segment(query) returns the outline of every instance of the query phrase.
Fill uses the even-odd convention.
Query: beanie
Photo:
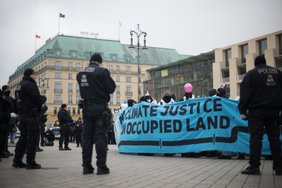
[[[127,100],[128,107],[131,107],[137,102],[132,99],[128,99],[128,102]]]
[[[209,96],[213,96],[217,94],[217,90],[216,89],[212,89],[208,92]]]
[[[94,53],[91,58],[90,60],[90,64],[92,62],[97,62],[102,63],[102,58],[100,54],[98,53]]]
[[[217,96],[221,97],[225,97],[226,93],[225,89],[223,88],[218,88],[217,92]]]
[[[266,65],[266,60],[264,56],[265,55],[259,55],[261,56],[257,56],[255,59],[255,63],[254,61],[255,66],[261,65],[262,64]]]
[[[2,85],[2,90],[3,92],[10,87],[8,85],[4,85],[3,87]]]
[[[27,68],[24,72],[24,76],[29,76],[33,74],[34,74],[34,70],[30,68]]]

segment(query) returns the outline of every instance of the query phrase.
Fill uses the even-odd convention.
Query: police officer
[[[0,153],[3,158],[6,158],[11,156],[14,154],[11,154],[8,150],[8,138],[9,134],[11,131],[16,125],[17,121],[10,121],[5,123],[7,124],[5,125],[6,129],[3,130],[5,135],[5,137],[4,144],[5,146],[4,150],[0,151],[2,152]],[[8,101],[10,105],[10,112],[17,113],[17,109],[15,100],[10,96],[10,89],[8,85],[4,85],[3,87],[2,85],[3,96],[4,100]]]
[[[110,73],[107,69],[101,67],[102,63],[102,56],[98,53],[96,53],[91,57],[89,66],[80,71],[77,75],[77,80],[79,85],[81,98],[84,99],[83,112],[83,119],[82,148],[83,174],[89,174],[93,173],[94,169],[92,165],[92,155],[94,139],[95,139],[95,146],[97,158],[96,164],[98,168],[97,171],[97,175],[110,174],[110,169],[106,166],[107,152],[107,131],[111,114],[107,104],[110,100],[110,94],[114,92],[116,86],[114,80],[111,78]]]
[[[70,150],[72,149],[68,147],[69,142],[70,130],[70,126],[73,122],[72,118],[71,118],[70,114],[67,110],[67,105],[62,103],[60,111],[58,113],[58,118],[60,125],[60,133],[59,146],[59,150]],[[64,149],[63,146],[63,142],[64,144]]]
[[[259,56],[255,58],[255,68],[247,72],[241,84],[240,93],[240,98],[238,106],[242,119],[248,119],[248,125],[250,133],[250,153],[249,166],[241,174],[251,174],[260,175],[260,168],[259,170],[262,145],[263,132],[265,127],[268,138],[273,159],[273,168],[277,175],[282,175],[282,169],[281,148],[279,126],[278,119],[279,121],[279,109],[282,105],[282,73],[277,69],[266,65],[266,61],[264,56]]]
[[[39,134],[39,119],[40,113],[42,106],[45,102],[43,98],[40,94],[38,88],[36,84],[36,78],[33,69],[28,68],[24,71],[24,75],[22,80],[20,84],[19,96],[20,104],[20,113],[19,111],[20,118],[20,122],[19,129],[21,133],[19,140],[16,145],[14,161],[12,166],[16,168],[22,168],[26,167],[28,169],[37,169],[41,168],[41,165],[36,163],[35,159],[36,155],[36,149],[37,141]],[[22,160],[25,151],[27,152],[26,159],[27,164],[23,163]]]
[[[7,139],[6,134],[8,127],[7,129],[7,124],[8,124],[11,118],[11,114],[10,111],[11,107],[9,102],[8,101],[4,99],[3,94],[1,88],[0,90],[0,151],[4,151],[6,148],[5,144]],[[0,162],[2,157],[2,156],[0,153]],[[15,115],[14,112],[13,114]]]

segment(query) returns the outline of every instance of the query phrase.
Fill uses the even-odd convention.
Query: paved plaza
[[[166,157],[161,155],[153,156],[133,155],[119,154],[116,145],[110,145],[108,155],[108,165],[111,170],[111,174],[107,175],[99,176],[95,174],[87,175],[82,175],[81,156],[81,148],[75,147],[75,144],[69,144],[73,151],[58,151],[58,144],[56,140],[54,147],[43,147],[44,151],[37,153],[37,162],[43,166],[43,169],[36,170],[16,169],[11,167],[13,156],[7,159],[3,159],[0,163],[0,188],[41,188],[46,187],[51,188],[55,187],[66,188],[88,187],[99,188],[187,188],[193,187],[198,188],[205,188],[210,187],[214,188],[229,187],[231,188],[244,187],[252,188],[259,187],[263,188],[282,187],[282,176],[274,176],[272,169],[272,161],[266,160],[262,160],[261,168],[262,172],[262,176],[255,176],[241,175],[240,171],[245,168],[248,164],[247,160],[225,160],[204,157],[198,158],[182,158],[178,155],[171,157]],[[14,147],[9,147],[9,150],[14,152]]]

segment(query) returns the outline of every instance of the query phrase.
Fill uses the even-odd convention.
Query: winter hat
[[[222,97],[224,97],[226,94],[226,92],[224,88],[218,88],[217,92],[217,96]]]
[[[29,76],[33,74],[34,74],[34,70],[30,68],[27,68],[24,72],[24,76]]]
[[[209,96],[213,96],[217,94],[217,90],[216,89],[212,89],[208,92]]]
[[[259,55],[261,56],[257,56],[255,59],[255,63],[254,61],[255,66],[261,65],[262,64],[266,65],[266,60],[264,56],[265,55]]]
[[[90,64],[92,62],[97,62],[102,63],[102,58],[100,54],[98,53],[94,53],[91,58],[90,60]]]
[[[128,99],[128,102],[127,100],[128,107],[131,107],[137,102],[132,99]]]

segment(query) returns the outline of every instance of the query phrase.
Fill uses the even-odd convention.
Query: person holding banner
[[[169,91],[165,91],[164,94],[164,95],[160,102],[159,101],[159,105],[170,104],[175,102],[173,98],[173,94]]]
[[[282,105],[282,72],[275,68],[266,65],[266,60],[264,55],[255,58],[255,68],[247,72],[241,84],[240,93],[240,97],[238,106],[242,119],[247,120],[250,134],[250,153],[249,166],[243,171],[240,173],[245,174],[260,175],[260,161],[262,146],[263,133],[265,128],[269,140],[271,153],[273,158],[273,169],[276,173],[276,175],[282,175],[282,170],[281,147],[279,125],[279,111]]]

